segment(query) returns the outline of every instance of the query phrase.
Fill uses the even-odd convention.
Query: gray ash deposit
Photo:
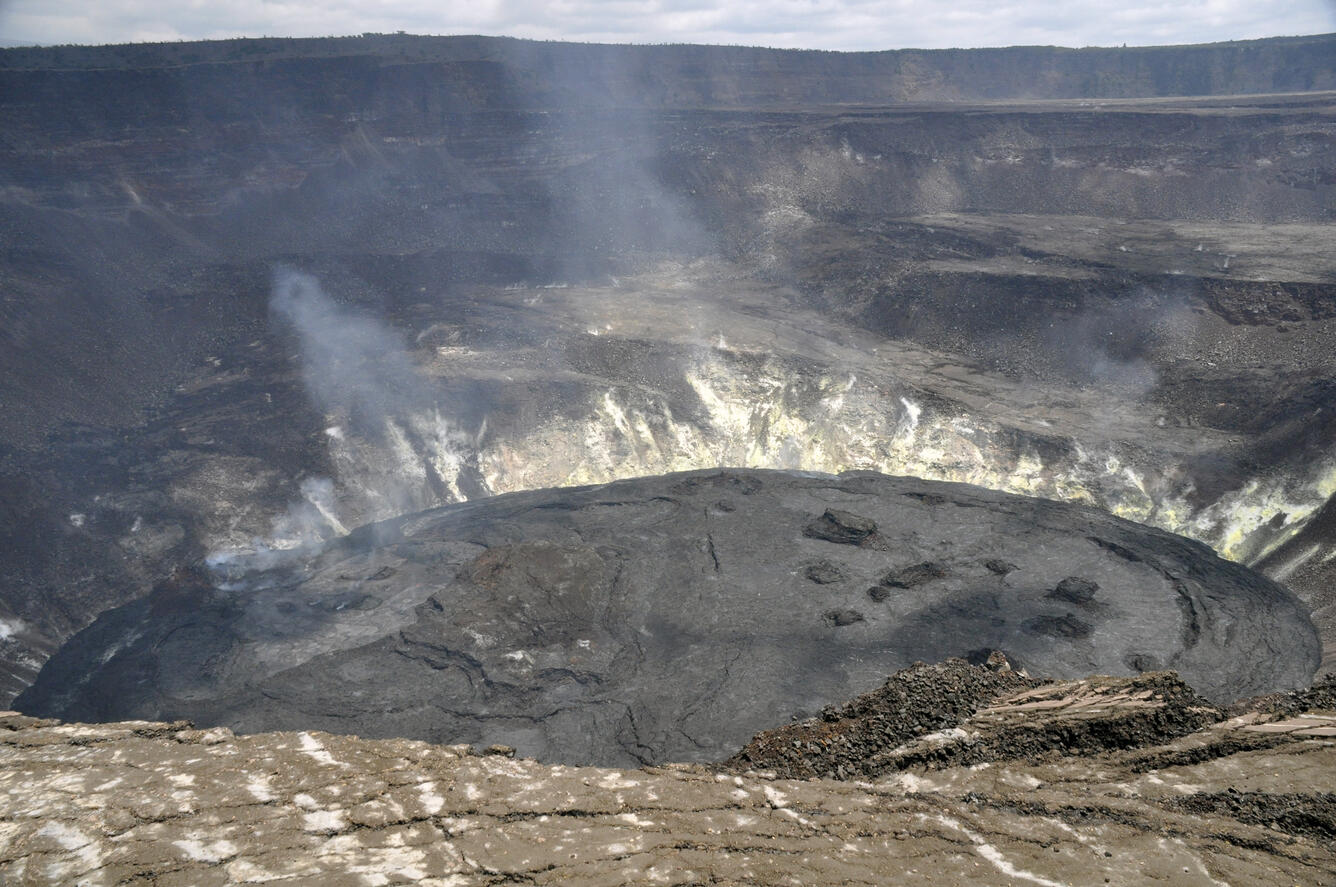
[[[423,512],[363,527],[319,550],[252,572],[235,563],[230,582],[189,570],[159,584],[147,597],[108,612],[62,647],[16,704],[24,713],[91,721],[180,718],[247,731],[314,729],[445,742],[502,743],[540,760],[615,766],[671,761],[724,759],[763,727],[806,716],[879,685],[887,674],[917,661],[1001,651],[1035,677],[1075,677],[1170,668],[1215,702],[1307,685],[1319,663],[1320,643],[1303,605],[1283,587],[1195,542],[1084,507],[951,484],[857,472],[837,476],[754,470],[685,472],[589,487],[512,494]]]

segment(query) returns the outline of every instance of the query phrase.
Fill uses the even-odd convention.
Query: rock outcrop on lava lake
[[[181,573],[131,604],[109,611],[60,649],[15,705],[25,713],[76,720],[177,719],[247,731],[317,729],[452,743],[503,743],[542,761],[614,766],[723,758],[776,719],[807,716],[878,684],[886,674],[916,661],[1002,652],[1035,677],[1126,674],[1171,667],[1216,701],[1307,685],[1318,663],[1319,642],[1303,606],[1284,588],[1197,543],[1084,507],[958,485],[865,473],[826,476],[755,470],[688,472],[584,488],[514,494],[436,509],[361,528],[319,550],[292,553],[275,565],[273,551],[214,565],[223,574]]]
[[[1167,673],[1046,683],[1020,677],[995,655],[986,668],[955,661],[894,674],[884,687],[809,721],[763,733],[726,767],[680,764],[625,770],[542,765],[503,747],[436,746],[402,739],[372,740],[309,731],[244,735],[177,722],[64,723],[0,712],[0,881],[19,884],[228,885],[242,883],[355,883],[445,885],[653,884],[1046,885],[1330,885],[1336,866],[1336,683],[1238,704],[1223,714]]]

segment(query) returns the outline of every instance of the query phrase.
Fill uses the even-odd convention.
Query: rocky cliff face
[[[104,609],[138,597],[178,566],[330,538],[366,522],[498,493],[722,465],[911,474],[1087,503],[1192,537],[1294,584],[1332,644],[1329,535],[1315,519],[1331,495],[1331,206],[1336,205],[1330,38],[1171,49],[846,55],[721,49],[539,46],[515,41],[374,39],[0,52],[5,347],[0,350],[0,552],[8,569],[0,600],[4,687],[17,693],[55,647]]]
[[[1017,690],[997,673],[956,662],[918,668],[890,680],[921,724],[880,743],[882,770],[857,780],[795,779],[787,772],[676,765],[638,770],[556,767],[511,758],[509,748],[480,750],[305,732],[246,735],[176,723],[65,724],[13,715],[0,716],[0,876],[15,883],[206,885],[351,879],[379,884],[720,883],[979,884],[1329,884],[1336,864],[1336,714],[1333,687],[1239,706],[1228,720],[1168,674],[1136,680],[1088,679]],[[783,751],[769,760],[835,767],[849,723],[889,716],[907,725],[903,709],[886,710],[876,692],[827,716],[825,741],[794,754],[793,727],[757,739],[748,754],[764,746]],[[956,728],[931,732],[953,690],[992,683],[992,688],[956,712]]]
[[[190,81],[215,84],[207,93],[209,106],[247,117],[245,96],[270,92],[266,77],[306,76],[297,84],[313,91],[281,96],[285,104],[309,104],[317,113],[350,101],[379,104],[400,114],[539,107],[788,107],[819,104],[882,104],[901,102],[1042,99],[1114,99],[1297,93],[1336,88],[1336,68],[1331,61],[1332,35],[1128,49],[1041,47],[863,52],[796,51],[733,46],[627,46],[541,42],[502,38],[367,34],[359,38],[221,40],[202,43],[40,47],[8,49],[0,65],[20,82],[55,91],[95,75],[125,78],[134,91],[114,110],[89,103],[78,110],[104,115],[137,111],[140,115],[191,114],[195,108],[166,109],[142,96],[143,81],[159,84],[156,96],[173,105],[182,93],[201,88]],[[56,79],[32,76],[38,72],[58,72]],[[238,92],[237,85],[261,88]],[[31,93],[32,104],[46,96]]]

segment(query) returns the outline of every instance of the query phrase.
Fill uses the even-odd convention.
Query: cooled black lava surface
[[[183,718],[245,730],[317,729],[448,742],[505,743],[542,760],[601,764],[722,759],[763,728],[866,691],[909,663],[997,648],[1036,676],[1068,677],[1170,667],[1215,701],[1307,684],[1318,664],[1319,642],[1303,607],[1286,589],[1198,544],[1084,507],[997,493],[974,487],[865,473],[830,476],[754,470],[679,473],[590,487],[512,494],[369,525],[303,561],[214,585],[201,573],[178,576],[132,604],[108,612],[59,650],[16,704],[25,713],[83,720]],[[865,592],[888,576],[914,576],[874,601]],[[1054,595],[1080,581],[1090,595]],[[813,564],[829,582],[811,581]]]

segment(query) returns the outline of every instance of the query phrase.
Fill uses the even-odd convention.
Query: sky
[[[85,44],[208,39],[242,36],[319,36],[402,31],[417,34],[482,34],[558,40],[627,43],[699,43],[846,50],[1024,45],[1100,46],[1177,44],[1336,32],[1336,0],[1077,0],[1018,2],[1001,0],[599,0],[0,0],[0,45],[80,43]]]

